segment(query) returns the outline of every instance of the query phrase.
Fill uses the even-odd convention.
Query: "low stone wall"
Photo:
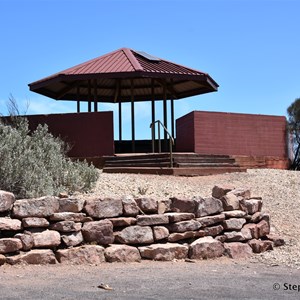
[[[37,199],[16,200],[12,193],[0,191],[0,265],[5,263],[12,264],[20,263],[37,264],[46,264],[63,263],[78,264],[85,263],[96,264],[104,262],[138,262],[145,259],[169,261],[176,259],[205,259],[214,258],[226,255],[232,258],[248,258],[253,253],[258,253],[269,250],[284,243],[280,237],[270,233],[270,216],[262,211],[262,198],[252,198],[249,190],[217,185],[212,189],[212,197],[207,198],[195,197],[191,199],[173,198],[161,201],[156,199],[124,197],[120,199],[80,199],[69,197],[44,197]]]

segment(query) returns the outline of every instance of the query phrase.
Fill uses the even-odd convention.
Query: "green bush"
[[[98,172],[93,166],[89,166],[87,162],[72,161],[65,155],[67,145],[60,139],[53,136],[48,130],[47,125],[39,125],[35,131],[29,134],[28,120],[21,118],[16,118],[17,122],[11,125],[0,123],[0,189],[13,192],[17,198],[27,198],[36,197],[44,195],[56,195],[60,192],[89,191],[98,177]]]

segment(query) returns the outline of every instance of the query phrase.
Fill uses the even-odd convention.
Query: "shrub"
[[[14,192],[17,198],[34,197],[45,195],[56,195],[60,192],[64,191],[70,193],[77,191],[88,191],[92,186],[98,177],[98,172],[93,166],[89,166],[86,162],[73,161],[65,155],[67,145],[60,139],[53,136],[48,130],[47,125],[39,125],[35,131],[29,134],[28,122],[26,119],[18,117],[15,122],[11,125],[0,123],[0,189]]]
[[[292,135],[293,139],[293,143],[294,157],[291,167],[291,169],[296,170],[300,170],[300,98],[298,98],[288,107],[287,111],[288,115],[288,125],[289,131]]]

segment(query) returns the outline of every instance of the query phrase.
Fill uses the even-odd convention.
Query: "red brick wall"
[[[176,121],[177,131],[177,151],[191,151],[202,154],[240,155],[261,156],[266,156],[287,157],[286,134],[286,119],[282,116],[273,116],[231,113],[215,112],[210,112],[196,111],[181,118]],[[190,132],[185,130],[187,127],[185,123],[190,127],[193,123],[194,131],[193,142],[187,142],[190,138],[182,138]]]
[[[114,155],[113,115],[113,112],[94,112],[92,113],[75,113],[61,114],[39,115],[35,115],[27,116],[31,129],[35,129],[39,123],[42,124],[47,124],[51,133],[56,136],[60,136],[73,146],[68,155],[71,157],[97,157],[105,155]]]
[[[176,120],[176,151],[181,152],[194,152],[195,145],[195,141],[194,134],[195,136],[194,119],[194,112],[192,112]]]

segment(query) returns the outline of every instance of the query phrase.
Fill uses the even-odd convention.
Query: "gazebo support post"
[[[122,142],[122,103],[120,100],[118,104],[119,110],[118,108],[119,114],[119,125],[118,123],[119,127],[119,141]]]
[[[91,112],[91,103],[92,99],[90,98],[92,98],[91,91],[91,82],[92,81],[88,80],[88,112]]]
[[[171,101],[171,134],[174,139],[175,131],[175,127],[174,112],[174,100],[172,96]]]
[[[135,153],[135,122],[134,105],[134,83],[132,78],[131,81],[131,122],[132,140],[132,153]]]
[[[166,129],[167,127],[167,101],[166,88],[166,84],[164,84],[163,89],[163,115],[164,125]],[[167,133],[168,132],[164,131],[164,147],[163,151],[169,151],[167,150],[168,148]]]
[[[97,79],[94,79],[94,111],[97,112],[98,112],[98,108],[97,93]]]
[[[156,152],[155,151],[155,119],[155,104],[154,87],[154,80],[152,77],[151,82],[151,103],[152,119],[152,142],[153,140],[152,147],[152,153]]]
[[[80,113],[80,87],[78,84],[76,92],[77,94],[77,113]]]

